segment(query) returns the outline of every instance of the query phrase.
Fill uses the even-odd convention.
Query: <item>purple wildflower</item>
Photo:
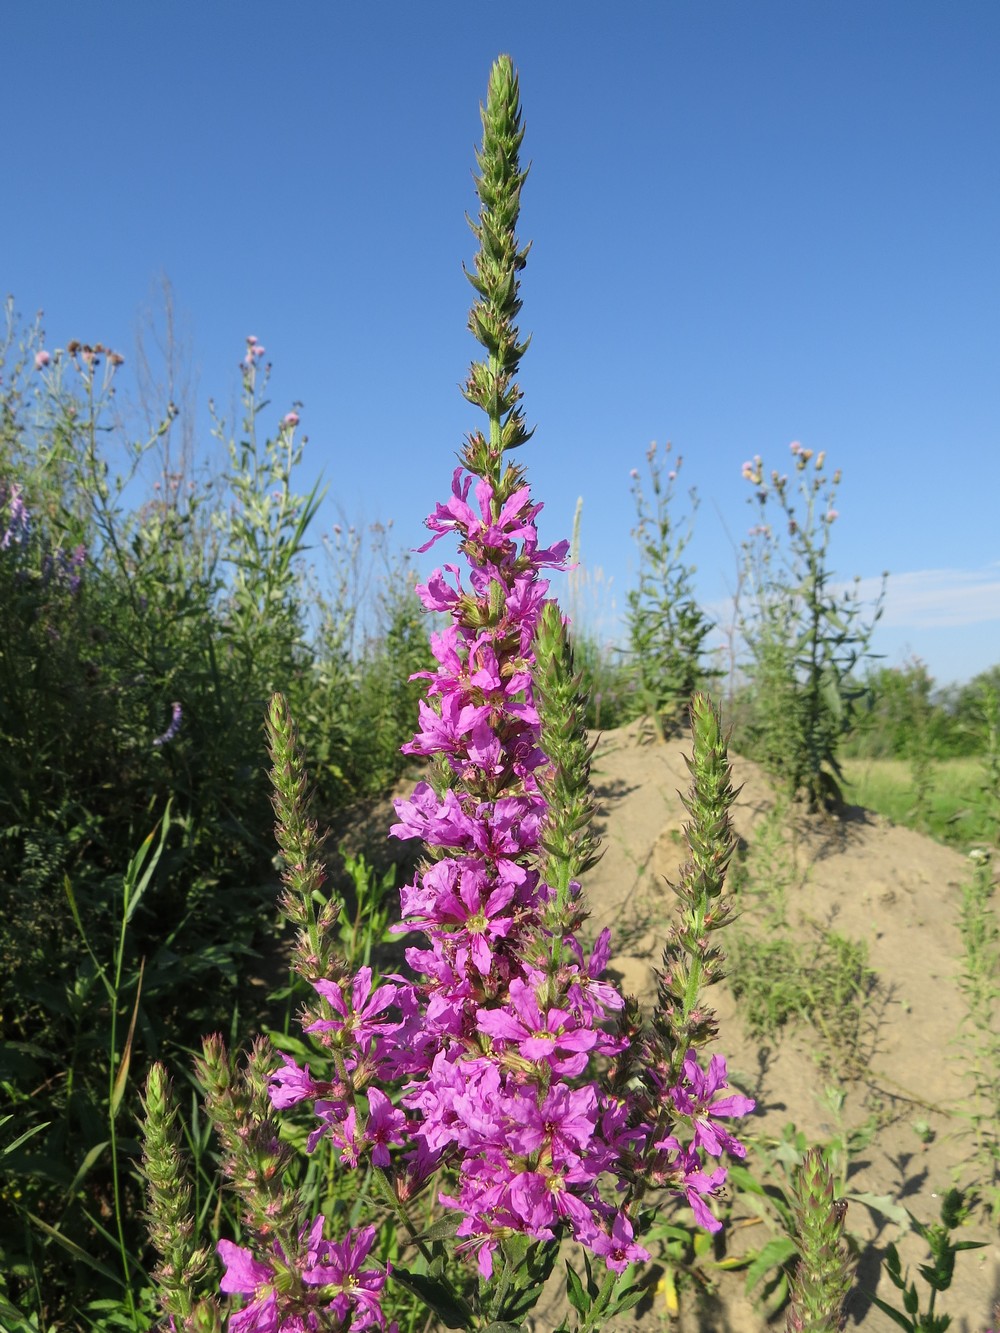
[[[166,731],[154,739],[152,743],[154,747],[161,747],[173,741],[179,733],[182,720],[182,708],[180,703],[175,701],[171,705],[172,711],[171,720]]]
[[[718,1123],[719,1117],[740,1118],[754,1111],[755,1101],[739,1094],[717,1098],[716,1093],[728,1087],[726,1061],[722,1056],[713,1055],[707,1072],[701,1069],[694,1051],[686,1052],[682,1067],[683,1083],[670,1090],[673,1101],[680,1116],[690,1119],[693,1129],[692,1146],[702,1149],[711,1156],[720,1157],[724,1152],[739,1158],[745,1157],[745,1147]]]
[[[298,1251],[288,1256],[275,1241],[268,1262],[255,1259],[250,1249],[220,1239],[216,1249],[227,1268],[219,1285],[223,1293],[252,1297],[250,1301],[229,1317],[229,1333],[302,1333],[330,1325],[331,1319],[350,1324],[351,1333],[375,1328],[387,1330],[380,1298],[387,1274],[379,1269],[362,1269],[374,1242],[375,1227],[349,1232],[342,1242],[323,1240],[324,1217],[320,1215],[299,1235]]]
[[[315,1099],[326,1085],[317,1084],[310,1076],[308,1064],[303,1070],[291,1057],[280,1053],[285,1067],[272,1073],[269,1080],[268,1094],[272,1105],[277,1109],[286,1109],[304,1100]]]
[[[0,482],[0,516],[6,519],[6,525],[0,539],[0,550],[8,550],[12,545],[21,544],[27,540],[30,530],[30,517],[23,498],[23,488],[17,482],[6,485]]]

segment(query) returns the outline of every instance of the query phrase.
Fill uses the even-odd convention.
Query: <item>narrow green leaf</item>
[[[31,1213],[26,1214],[30,1222],[76,1259],[83,1263],[112,1282],[120,1282],[122,1274],[113,1272],[94,1258],[73,1241],[64,1235],[42,1219]]]
[[[48,1127],[51,1122],[44,1122],[30,1128],[0,1150],[0,1156],[6,1156],[12,1153],[33,1136]],[[6,1116],[0,1120],[0,1126],[14,1117]]]
[[[144,959],[141,964],[133,1009],[129,1029],[123,1050],[120,1064],[115,1076],[112,1090],[110,1110],[112,1117],[116,1117],[127,1084],[140,1001],[144,968]]]
[[[567,1296],[572,1306],[584,1318],[590,1309],[590,1303],[581,1279],[567,1259],[566,1263],[567,1277]]]
[[[460,1214],[452,1212],[433,1223],[426,1229],[414,1238],[415,1243],[429,1243],[453,1239],[461,1222]]]
[[[1,1291],[0,1294],[0,1320],[5,1333],[38,1333],[38,1325],[36,1320],[25,1315],[9,1302]]]
[[[767,1243],[759,1252],[747,1270],[745,1288],[747,1295],[751,1293],[766,1273],[797,1255],[796,1245],[787,1237],[779,1237]]]
[[[67,1190],[67,1194],[71,1197],[75,1194],[77,1189],[88,1174],[94,1163],[108,1146],[108,1141],[104,1141],[95,1145],[87,1152],[76,1172]]]
[[[642,1284],[637,1283],[625,1290],[607,1311],[609,1317],[623,1313],[634,1307],[642,1298],[646,1292]]]
[[[424,1275],[393,1267],[392,1277],[408,1290],[419,1297],[430,1310],[439,1317],[447,1328],[469,1329],[472,1313],[466,1302],[459,1297],[443,1282]]]

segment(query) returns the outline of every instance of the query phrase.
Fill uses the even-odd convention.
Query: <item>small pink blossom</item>
[[[35,369],[40,370],[49,365],[51,361],[51,355],[46,349],[41,349],[35,353],[34,360]]]
[[[299,424],[300,418],[298,413],[294,411],[289,411],[283,419],[283,424],[288,427],[293,428]]]

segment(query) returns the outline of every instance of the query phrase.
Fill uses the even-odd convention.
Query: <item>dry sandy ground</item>
[[[840,1079],[847,1094],[842,1117],[850,1128],[878,1115],[877,1135],[851,1165],[847,1192],[894,1196],[924,1222],[938,1221],[941,1196],[953,1185],[967,1151],[960,1114],[966,1087],[957,1040],[964,1007],[957,983],[961,946],[957,925],[960,886],[970,873],[967,860],[953,850],[859,810],[843,822],[815,821],[800,828],[794,850],[801,880],[789,897],[790,916],[802,941],[820,924],[865,944],[879,981],[866,1017],[859,1073]],[[623,988],[648,1001],[673,898],[663,881],[676,875],[683,852],[678,836],[685,817],[678,793],[690,785],[684,759],[690,741],[644,742],[638,725],[604,736],[596,752],[593,777],[602,805],[605,854],[585,885],[595,930],[609,924],[620,942],[612,962]],[[722,1019],[719,1046],[737,1083],[758,1100],[758,1112],[744,1124],[744,1137],[777,1136],[792,1121],[813,1143],[831,1139],[838,1131],[822,1092],[836,1077],[820,1067],[815,1030],[792,1030],[767,1049],[747,1037],[731,994],[723,983],[709,996]],[[886,1243],[896,1239],[905,1265],[926,1261],[925,1246],[913,1235],[900,1240],[897,1226],[858,1203],[849,1206],[848,1225],[862,1254],[846,1326],[881,1333],[897,1327],[866,1299],[873,1291],[886,1300],[898,1294],[878,1272]],[[951,1313],[954,1333],[981,1333],[1000,1294],[1000,1247],[996,1231],[970,1224],[960,1238],[988,1242],[986,1248],[959,1254],[954,1284],[936,1311]],[[743,1298],[744,1277],[737,1272],[719,1277],[717,1302],[696,1312],[690,1295],[679,1327],[685,1333],[744,1333],[768,1327],[764,1315]],[[760,823],[774,804],[771,789],[755,765],[733,757],[734,781],[743,786],[734,813],[736,832],[751,848]],[[614,1323],[616,1329],[658,1329],[671,1326],[655,1304]],[[745,1236],[759,1246],[763,1227],[733,1227],[729,1239],[734,1249]],[[925,1120],[935,1135],[926,1146],[912,1127]]]

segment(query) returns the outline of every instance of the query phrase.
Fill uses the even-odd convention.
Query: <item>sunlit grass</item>
[[[847,782],[844,795],[849,804],[862,806],[885,816],[894,823],[924,831],[940,841],[965,847],[990,840],[982,791],[984,776],[981,760],[974,758],[954,758],[932,761],[926,822],[920,818],[912,768],[907,761],[896,759],[851,759],[842,761],[842,769]]]

